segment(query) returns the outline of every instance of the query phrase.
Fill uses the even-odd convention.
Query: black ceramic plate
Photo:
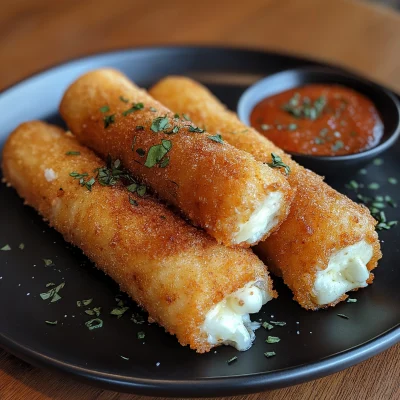
[[[79,250],[68,245],[57,232],[47,226],[33,209],[26,207],[14,191],[2,184],[0,188],[0,248],[9,243],[11,251],[0,251],[0,346],[35,365],[51,367],[99,385],[117,390],[151,395],[174,396],[210,396],[240,394],[291,385],[335,372],[381,352],[400,339],[400,292],[397,285],[400,280],[400,226],[380,233],[384,257],[377,272],[374,285],[351,295],[359,302],[339,304],[336,308],[315,312],[304,311],[292,300],[290,291],[276,278],[275,285],[280,294],[279,299],[268,303],[255,318],[265,320],[285,321],[287,325],[268,332],[261,328],[250,351],[241,353],[230,347],[223,347],[202,356],[180,345],[157,325],[137,324],[129,320],[135,305],[119,320],[108,313],[115,306],[116,284],[95,269]],[[89,69],[106,66],[118,68],[142,86],[148,86],[167,74],[182,74],[192,76],[208,85],[215,94],[233,110],[244,88],[260,78],[284,69],[317,64],[300,58],[268,53],[230,49],[190,48],[157,48],[121,51],[85,58],[56,67],[21,82],[1,94],[2,122],[0,126],[0,142],[4,142],[8,134],[21,122],[33,119],[43,119],[60,124],[57,108],[63,92],[72,81]],[[339,175],[328,181],[333,187],[355,198],[355,194],[344,187],[351,178],[363,183],[378,182],[381,188],[375,192],[366,188],[361,190],[364,194],[384,194],[400,201],[399,186],[389,184],[387,178],[396,176],[400,166],[398,155],[400,142],[383,156],[383,165],[370,164],[367,168],[368,174]],[[93,297],[92,306],[102,306],[103,328],[90,331],[83,324],[91,318],[76,306],[76,301]],[[49,305],[39,297],[48,282],[65,283],[60,301]],[[278,344],[266,344],[265,340],[268,333],[282,338]],[[388,207],[386,214],[389,219],[396,219],[397,209]],[[264,358],[265,351],[276,351],[276,357]],[[43,259],[52,259],[54,266],[45,267]],[[58,326],[47,325],[44,320],[58,320]],[[139,340],[136,335],[140,331],[145,332],[145,339]],[[231,364],[226,361],[234,356],[239,358]],[[350,319],[339,318],[338,313],[346,314]],[[24,250],[19,249],[20,242],[25,244]]]

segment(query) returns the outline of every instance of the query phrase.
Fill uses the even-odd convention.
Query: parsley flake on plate
[[[277,354],[273,351],[269,351],[271,352],[266,352],[265,351],[264,356],[268,358],[275,356]]]
[[[267,343],[271,344],[280,342],[280,338],[275,336],[268,336],[266,340],[266,344]]]
[[[96,318],[91,320],[90,320],[85,323],[85,326],[88,327],[89,330],[92,330],[100,328],[103,326],[103,322],[100,318]]]
[[[140,339],[144,339],[145,337],[145,333],[142,331],[141,331],[137,333],[137,338]]]
[[[86,306],[90,305],[93,300],[93,298],[88,299],[79,301],[77,301],[77,306],[79,307]]]
[[[7,244],[3,246],[0,250],[3,251],[10,251],[11,249],[10,245],[8,244]]]
[[[228,365],[233,363],[234,362],[238,360],[238,358],[239,357],[235,356],[233,357],[227,361],[227,363]]]
[[[85,312],[87,315],[99,317],[101,313],[101,307],[93,307],[95,308],[85,310]]]
[[[270,323],[277,326],[281,326],[281,327],[286,325],[286,322],[280,321],[270,321]]]
[[[80,152],[78,151],[68,151],[64,154],[69,155],[80,155]]]
[[[57,320],[53,321],[47,321],[46,319],[45,323],[49,325],[57,325],[58,321]]]
[[[62,282],[62,283],[54,287],[53,287],[48,291],[44,293],[40,293],[40,298],[41,296],[42,300],[46,300],[51,299],[50,303],[56,302],[61,299],[61,296],[58,294],[61,289],[65,286],[65,282]]]
[[[43,259],[45,266],[45,267],[54,266],[55,266],[55,265],[51,259]]]
[[[263,328],[269,330],[273,329],[274,327],[274,326],[267,322],[263,322],[262,325]]]
[[[117,317],[118,319],[122,317],[127,310],[129,310],[129,307],[127,306],[120,306],[115,308],[109,313],[112,315],[118,316]]]

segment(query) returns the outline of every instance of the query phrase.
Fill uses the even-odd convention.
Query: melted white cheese
[[[331,256],[327,268],[317,272],[313,290],[317,304],[322,305],[332,303],[348,291],[353,289],[367,286],[367,281],[369,277],[369,272],[366,265],[372,257],[373,253],[373,249],[371,245],[364,241],[360,241],[339,251]]]
[[[264,234],[273,228],[278,222],[278,215],[281,207],[282,199],[282,192],[270,192],[264,201],[253,213],[247,222],[239,225],[239,230],[234,238],[234,242],[238,244],[244,242],[251,244],[256,242],[262,238]]]
[[[55,172],[52,168],[46,168],[44,171],[44,175],[47,181],[50,182],[56,179],[57,178],[57,174]]]
[[[203,327],[208,336],[208,342],[213,345],[222,344],[234,346],[237,349],[243,351],[250,348],[255,337],[253,330],[257,329],[261,325],[250,321],[249,313],[256,313],[261,309],[262,305],[273,299],[267,291],[256,286],[256,282],[250,282],[242,288],[231,294],[216,305],[207,313]]]

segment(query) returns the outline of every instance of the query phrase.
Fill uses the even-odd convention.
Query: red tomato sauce
[[[256,105],[251,114],[250,119],[251,125],[282,149],[289,152],[306,154],[331,156],[357,153],[376,146],[379,142],[383,134],[383,125],[377,110],[374,105],[368,98],[353,90],[339,85],[319,84],[312,84],[280,93],[265,99]]]

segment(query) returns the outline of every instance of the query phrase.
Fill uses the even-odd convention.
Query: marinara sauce
[[[258,103],[251,113],[250,120],[252,126],[258,130],[279,147],[289,152],[306,154],[331,156],[357,153],[376,146],[383,135],[383,125],[377,110],[372,102],[365,96],[351,89],[339,85],[317,84],[312,84],[280,93],[265,99]]]

